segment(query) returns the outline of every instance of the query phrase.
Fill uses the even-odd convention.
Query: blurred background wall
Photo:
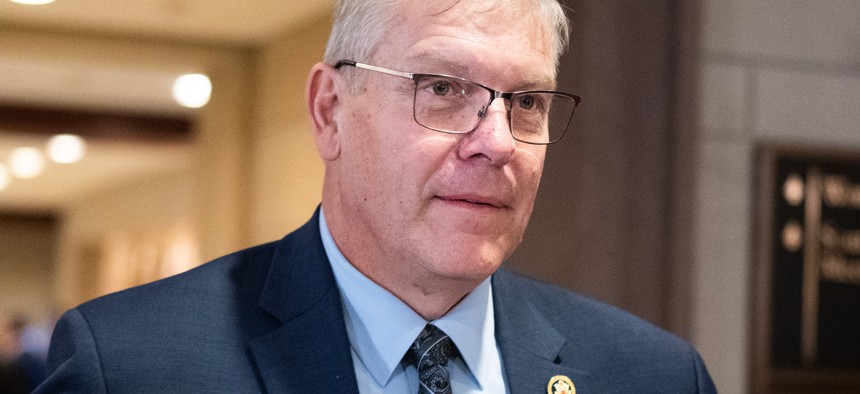
[[[13,181],[0,193],[0,313],[44,320],[89,298],[179,272],[236,249],[278,238],[305,222],[320,199],[322,167],[313,146],[302,100],[308,67],[320,60],[328,33],[331,2],[240,2],[190,0],[122,2],[67,0],[32,8],[0,1],[0,161],[7,159],[15,145],[40,146],[56,130],[48,115],[73,111],[70,119],[92,119],[73,128],[89,140],[90,157],[75,165],[48,164],[42,178]],[[568,0],[573,26],[573,46],[562,62],[560,87],[585,96],[568,137],[549,149],[546,174],[526,240],[507,266],[619,305],[692,341],[703,355],[721,392],[740,393],[751,391],[751,316],[757,147],[772,143],[860,150],[860,3],[848,0],[794,1],[745,0],[649,1],[618,0],[594,2]],[[201,109],[181,108],[169,95],[171,80],[187,72],[206,73],[213,83],[212,99]],[[171,124],[173,133],[158,132],[156,124]]]
[[[767,144],[783,144],[787,146],[846,150],[857,153],[860,148],[860,26],[860,2],[835,0],[819,1],[708,0],[702,2],[698,89],[699,93],[699,132],[696,194],[689,203],[696,205],[694,307],[693,337],[725,393],[744,391],[751,345],[750,324],[757,317],[750,314],[750,306],[757,301],[751,295],[754,254],[754,203],[760,184],[756,183],[757,149]]]

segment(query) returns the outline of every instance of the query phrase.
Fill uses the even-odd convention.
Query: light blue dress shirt
[[[416,393],[418,388],[418,375],[415,366],[404,366],[401,360],[412,343],[428,322],[395,296],[365,276],[349,263],[339,250],[331,236],[323,211],[320,215],[320,231],[327,256],[331,264],[343,303],[344,314],[359,391],[363,394],[385,393],[392,394]],[[446,315],[432,322],[452,339],[461,355],[448,364],[453,394],[479,393],[507,393],[501,354],[496,344],[491,280],[487,278]]]

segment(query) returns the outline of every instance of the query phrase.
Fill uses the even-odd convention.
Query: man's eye
[[[519,106],[523,109],[531,109],[534,107],[535,103],[535,98],[532,96],[523,96],[519,98],[518,102]]]
[[[432,86],[433,93],[437,95],[442,96],[446,95],[450,92],[451,88],[450,84],[446,81],[436,81]]]

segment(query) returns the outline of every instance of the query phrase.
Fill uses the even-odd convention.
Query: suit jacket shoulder
[[[277,321],[256,307],[275,248],[274,244],[268,244],[223,257],[179,275],[89,301],[66,313],[58,324],[52,342],[49,363],[54,374],[41,389],[47,392],[215,392],[232,386],[236,392],[259,392],[255,373],[247,359],[246,341],[270,329]],[[190,369],[207,373],[189,373]]]
[[[569,291],[501,270],[493,278],[497,334],[513,393],[533,389],[535,385],[546,384],[553,374],[567,375],[573,380],[579,392],[622,393],[634,392],[641,393],[710,393],[716,391],[697,352],[687,343],[641,319],[621,310]],[[520,381],[532,387],[519,387]]]
[[[338,291],[320,240],[317,214],[306,225],[277,242],[254,247],[215,260],[185,273],[90,301],[66,313],[56,326],[49,355],[50,378],[36,392],[102,393],[107,392],[257,393],[262,392],[316,392],[322,383],[339,387],[343,393],[357,393],[353,368]]]

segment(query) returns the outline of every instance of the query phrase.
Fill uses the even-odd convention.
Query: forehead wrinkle
[[[548,43],[552,30],[544,26],[540,18],[540,11],[530,1],[516,0],[484,0],[480,1],[472,0],[419,0],[421,4],[413,8],[409,18],[430,18],[438,24],[463,27],[468,26],[485,34],[491,35],[508,32],[511,26],[511,21],[522,21],[526,19],[533,19],[525,25],[538,27],[540,40]]]
[[[378,59],[383,61],[383,66],[396,67],[403,71],[418,73],[440,73],[468,79],[499,90],[550,90],[556,87],[556,71],[546,30],[534,27],[540,25],[536,11],[525,6],[520,1],[500,0],[474,1],[470,0],[414,0],[400,3],[401,12],[396,24],[386,34],[385,43],[396,47],[400,44],[407,44],[394,52],[388,51]],[[454,42],[463,40],[471,48],[480,48],[485,45],[506,47],[505,40],[518,40],[516,45],[522,44],[526,50],[546,59],[552,70],[534,70],[530,68],[484,69],[484,54],[467,51],[461,52]],[[420,35],[422,30],[430,35]],[[513,23],[504,23],[511,18]],[[427,44],[428,39],[436,44]],[[408,43],[413,38],[416,42]],[[421,47],[414,47],[420,43]]]
[[[422,0],[425,13],[420,11],[421,6],[405,11],[397,28],[407,30],[420,26],[437,26],[436,35],[443,36],[449,34],[440,28],[448,27],[457,31],[457,35],[449,38],[469,41],[479,44],[503,38],[507,40],[518,40],[526,47],[539,54],[550,59],[555,59],[552,42],[552,31],[544,25],[537,10],[525,6],[521,3],[501,0],[481,2],[455,0],[455,4],[449,6],[441,13],[427,14],[427,9],[435,9],[433,0]]]
[[[518,3],[504,0],[492,0],[481,2],[476,1],[446,0],[433,1],[423,0],[421,10],[424,15],[429,16],[439,16],[451,12],[458,14],[455,16],[478,14],[492,12],[498,9],[510,9]],[[455,7],[459,9],[454,11]],[[468,7],[465,9],[461,8]]]
[[[508,32],[512,21],[521,21],[526,18],[537,19],[526,23],[526,25],[539,27],[539,30],[547,30],[539,21],[539,11],[532,5],[524,5],[523,1],[501,0],[412,0],[414,1],[400,3],[402,17],[401,21],[410,24],[417,24],[416,20],[429,19],[434,24],[471,29],[487,35],[495,35]],[[542,41],[546,41],[546,37],[541,37]]]

